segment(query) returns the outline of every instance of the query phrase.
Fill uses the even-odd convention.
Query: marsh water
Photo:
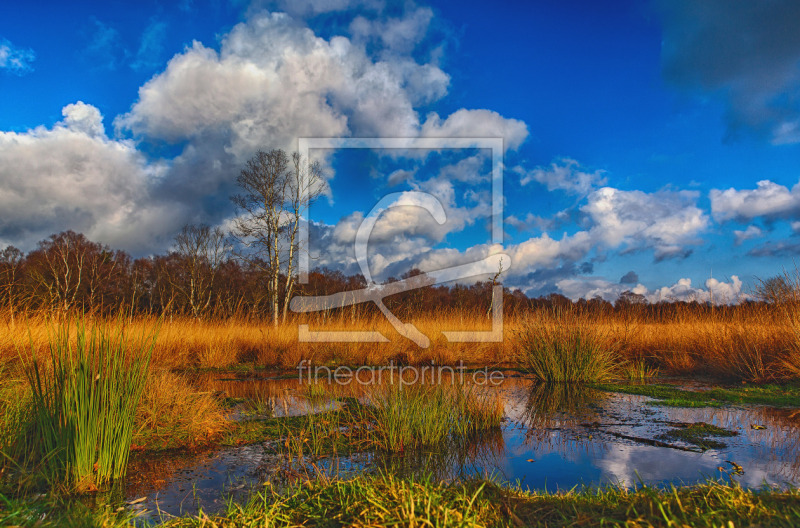
[[[501,384],[485,389],[498,392],[506,414],[501,428],[466,442],[395,455],[374,451],[340,453],[309,462],[303,470],[340,477],[362,473],[391,473],[401,475],[431,475],[436,479],[452,480],[467,477],[490,478],[531,490],[565,490],[580,486],[692,484],[710,478],[733,479],[748,487],[800,485],[800,411],[757,406],[729,406],[718,408],[670,408],[643,396],[604,392],[576,385],[543,385],[516,373],[506,373]],[[126,486],[126,497],[151,518],[197,512],[201,507],[207,514],[224,509],[227,498],[241,498],[265,485],[284,485],[287,477],[285,457],[276,451],[276,440],[268,439],[261,443],[198,453],[160,456],[133,456]],[[267,374],[213,374],[196,375],[192,382],[202,391],[217,391],[231,398],[263,402],[274,416],[298,415],[332,409],[338,405],[337,397],[363,397],[364,386],[326,384],[326,398],[310,398],[304,380]],[[715,439],[723,444],[706,450],[663,434],[699,421],[732,431],[736,436]],[[245,418],[243,408],[233,408],[234,417]],[[704,388],[700,384],[688,382],[693,390]]]

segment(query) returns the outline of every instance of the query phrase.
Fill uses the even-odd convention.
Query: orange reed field
[[[241,365],[257,368],[295,369],[302,360],[318,365],[346,365],[427,364],[507,367],[518,367],[517,355],[524,342],[525,329],[547,326],[566,336],[578,329],[591,334],[620,355],[620,360],[642,363],[667,375],[707,375],[753,381],[788,379],[800,376],[800,325],[793,309],[763,303],[724,310],[692,309],[672,311],[669,316],[653,317],[637,311],[588,313],[569,308],[561,310],[541,309],[504,317],[503,342],[471,343],[450,343],[441,331],[460,330],[489,331],[492,323],[485,313],[462,314],[455,311],[406,320],[430,338],[432,344],[426,349],[399,335],[383,316],[348,316],[345,312],[272,326],[269,322],[241,319],[208,320],[183,317],[167,318],[143,317],[104,319],[103,324],[122,325],[133,334],[158,332],[150,368],[175,370],[205,368],[223,369]],[[48,338],[53,326],[53,318],[42,315],[18,316],[0,319],[0,361],[11,368],[33,350],[46,355]],[[379,331],[390,340],[386,343],[303,343],[298,341],[298,325],[302,323],[309,324],[310,330],[358,330]]]

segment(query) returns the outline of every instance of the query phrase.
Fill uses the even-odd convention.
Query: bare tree
[[[283,293],[282,319],[286,319],[289,302],[295,286],[295,262],[300,252],[304,250],[297,239],[302,211],[316,199],[321,191],[322,175],[318,162],[310,163],[295,151],[291,156],[281,149],[275,149],[268,152],[260,151],[248,161],[236,180],[243,192],[231,198],[240,212],[234,222],[233,235],[245,249],[240,254],[266,275],[270,307],[273,323],[277,326],[281,309],[280,300]],[[281,273],[285,277],[281,285]]]
[[[213,296],[214,281],[220,266],[230,252],[230,245],[225,235],[219,227],[212,228],[207,225],[186,225],[176,237],[176,253],[181,261],[182,265],[178,267],[178,272],[170,275],[170,281],[173,287],[183,295],[193,316],[198,319],[209,307]]]
[[[14,323],[14,312],[20,284],[20,269],[24,256],[22,252],[17,248],[13,246],[8,246],[0,252],[0,282],[4,290],[3,300],[7,304],[12,324]]]

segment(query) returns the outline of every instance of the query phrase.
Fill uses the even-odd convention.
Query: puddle
[[[387,471],[403,476],[432,474],[434,478],[447,480],[470,476],[489,476],[533,490],[567,490],[579,485],[692,484],[710,477],[728,478],[737,464],[745,473],[732,477],[746,487],[800,485],[800,412],[759,406],[685,409],[649,405],[649,397],[607,393],[569,385],[546,386],[515,375],[496,387],[504,404],[506,418],[501,430],[483,436],[465,445],[393,455],[369,451],[316,461],[317,471],[343,476],[367,472]],[[270,452],[267,445],[257,444],[186,456],[161,457],[147,460],[133,457],[126,492],[128,499],[147,498],[134,507],[148,511],[149,519],[194,512],[201,506],[207,514],[224,509],[227,497],[242,498],[268,481],[278,485],[285,481],[285,460]],[[297,380],[266,376],[254,378],[207,374],[192,379],[198,389],[219,391],[230,397],[269,401],[276,416],[294,415],[334,408],[333,397],[354,397],[365,401],[366,387],[357,384],[325,386],[326,399],[309,396],[308,387]],[[716,439],[726,447],[702,450],[695,445],[663,435],[672,429],[699,421],[737,433],[733,436]]]

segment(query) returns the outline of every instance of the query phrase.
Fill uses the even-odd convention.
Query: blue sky
[[[754,282],[793,267],[800,244],[800,88],[800,37],[792,26],[800,11],[794,1],[616,2],[612,6],[591,2],[392,2],[381,0],[223,1],[186,0],[182,2],[42,2],[0,6],[0,242],[28,249],[50,233],[70,228],[139,256],[166,250],[179,227],[192,221],[227,226],[236,214],[229,200],[238,170],[258,148],[296,148],[298,137],[504,137],[505,249],[513,258],[504,283],[537,296],[557,291],[573,298],[600,295],[611,300],[626,289],[661,299],[722,299],[737,300]],[[439,226],[417,207],[398,208],[381,219],[371,240],[372,273],[383,278],[416,267],[431,269],[473,261],[501,249],[491,245],[488,216],[491,186],[486,151],[470,150],[420,153],[312,152],[326,166],[327,195],[311,209],[313,262],[354,273],[353,235],[361,219],[381,196],[391,192],[424,191],[438,197],[449,219]]]

